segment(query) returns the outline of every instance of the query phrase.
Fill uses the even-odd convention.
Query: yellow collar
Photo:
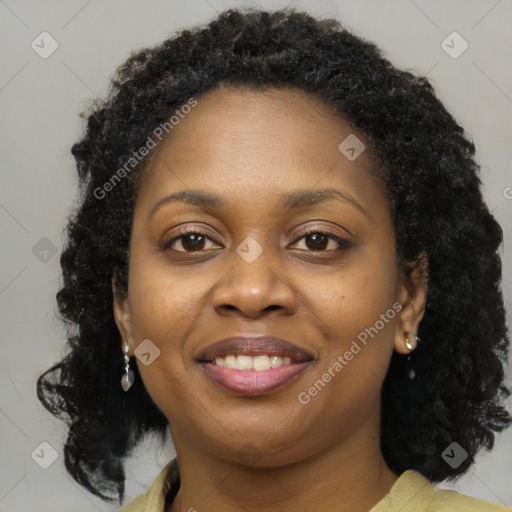
[[[466,496],[453,491],[443,490],[435,490],[429,481],[420,473],[411,469],[403,472],[395,482],[386,496],[385,496],[368,512],[427,512],[440,511],[461,512],[512,512],[512,508],[495,504]],[[166,496],[169,503],[174,500],[180,486],[180,479],[177,458],[173,458],[163,469],[154,481],[146,493],[140,495],[117,512],[164,512],[166,507]]]

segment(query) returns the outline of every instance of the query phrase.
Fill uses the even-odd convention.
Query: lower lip
[[[218,384],[227,389],[240,394],[249,395],[259,395],[266,394],[281,388],[288,384],[299,376],[309,365],[312,361],[307,362],[285,365],[278,368],[266,370],[243,370],[231,369],[210,363],[201,362],[201,365],[206,375]]]

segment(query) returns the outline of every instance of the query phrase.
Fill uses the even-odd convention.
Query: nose
[[[249,318],[257,318],[276,310],[286,315],[295,312],[297,305],[297,300],[283,268],[276,257],[272,257],[269,250],[265,249],[255,260],[249,263],[240,256],[237,252],[233,251],[233,261],[230,269],[216,285],[213,295],[213,306],[218,313],[225,316],[235,314]]]

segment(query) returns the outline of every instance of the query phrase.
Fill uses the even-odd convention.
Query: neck
[[[269,468],[256,468],[229,461],[198,450],[188,439],[173,429],[173,438],[179,462],[181,481],[179,492],[168,512],[180,512],[189,510],[222,512],[247,511],[269,511],[290,512],[300,510],[315,512],[367,512],[387,494],[398,477],[385,463],[380,450],[379,436],[359,436],[341,443],[313,456],[292,464]]]

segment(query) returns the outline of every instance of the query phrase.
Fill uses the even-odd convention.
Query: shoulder
[[[512,508],[470,497],[451,490],[436,490],[429,481],[420,473],[414,470],[408,470],[401,474],[388,493],[370,512],[396,512],[400,511],[417,512],[512,512]]]
[[[467,512],[512,512],[512,508],[506,506],[493,503],[467,496],[451,490],[435,490],[432,505],[432,511],[449,511],[458,512],[456,511]]]
[[[143,493],[145,494],[141,494],[132,500],[120,509],[119,508],[118,512],[144,512],[147,503],[148,493]]]
[[[139,495],[116,512],[164,512],[166,504],[167,495],[170,494],[173,499],[176,494],[180,485],[180,480],[178,468],[177,459],[175,458],[168,463],[161,471],[151,485],[147,492]]]

